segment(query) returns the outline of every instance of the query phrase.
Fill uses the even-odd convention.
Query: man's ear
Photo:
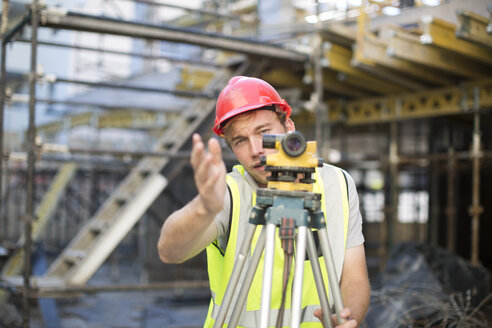
[[[287,118],[285,122],[285,127],[287,128],[287,132],[290,132],[295,131],[295,125],[293,121],[291,120],[293,119]]]

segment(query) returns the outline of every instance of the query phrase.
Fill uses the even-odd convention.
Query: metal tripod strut
[[[296,244],[295,266],[290,323],[290,327],[299,327],[301,321],[302,289],[305,253],[308,253],[320,302],[324,315],[323,320],[325,327],[333,328],[332,317],[324,284],[313,235],[312,229],[316,229],[325,263],[338,321],[343,322],[340,313],[343,308],[343,303],[330,247],[323,213],[320,209],[321,194],[302,191],[287,191],[261,188],[257,190],[257,202],[251,214],[248,229],[237,256],[234,265],[228,285],[221,303],[214,327],[222,327],[226,320],[234,295],[238,294],[227,326],[235,327],[238,323],[245,305],[246,299],[263,252],[264,251],[264,266],[260,313],[260,328],[266,328],[272,326],[270,316],[270,307],[275,247],[275,234],[277,226],[281,226],[281,218],[289,217],[294,220],[297,231]],[[262,230],[243,280],[241,288],[236,294],[237,286],[249,256],[254,233],[257,225],[263,225]]]

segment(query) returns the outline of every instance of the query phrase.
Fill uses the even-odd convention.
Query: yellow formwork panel
[[[358,39],[356,45],[354,55],[354,59],[363,62],[371,62],[375,65],[379,65],[400,72],[413,78],[439,85],[444,85],[449,84],[453,81],[448,77],[442,74],[438,74],[434,71],[430,70],[425,67],[403,59],[388,55],[387,50],[387,43],[373,35],[369,34],[365,34],[363,37]]]
[[[302,79],[301,75],[294,72],[285,68],[274,68],[262,74],[261,78],[269,83],[278,87],[294,87],[303,89],[309,87],[309,85],[305,84]]]
[[[349,49],[333,43],[326,43],[324,47],[324,66],[346,75],[344,82],[361,88],[373,92],[385,94],[389,94],[403,92],[403,88],[396,86],[392,83],[376,78],[374,76],[351,65],[352,55],[352,51]]]
[[[484,46],[469,41],[465,39],[460,39],[456,37],[457,26],[455,25],[443,20],[430,16],[423,16],[421,19],[421,23],[424,33],[420,37],[420,41],[424,44],[432,44],[442,48],[462,55],[474,60],[477,60],[488,65],[492,65],[492,48],[487,48]]]
[[[271,84],[280,87],[291,87],[300,88],[303,92],[308,93],[313,92],[313,83],[314,79],[312,71],[311,69],[304,73],[309,76],[310,82],[304,82],[301,73],[297,74],[285,68],[275,68],[263,74],[262,73],[262,78]],[[326,91],[354,98],[361,97],[366,97],[372,94],[365,91],[354,87],[344,82],[342,76],[336,72],[325,69],[323,72],[323,84]]]
[[[329,123],[337,123],[344,122],[345,118],[345,105],[341,102],[337,100],[330,100],[324,103],[328,109]],[[311,111],[304,110],[297,113],[293,114],[293,119],[297,125],[312,125],[317,120],[315,112]]]
[[[176,89],[181,90],[186,90],[199,91],[204,89],[209,83],[214,75],[214,71],[202,69],[192,68],[188,68],[186,67],[181,70],[181,82],[176,85]]]
[[[324,41],[327,41],[343,45],[350,46],[356,41],[357,36],[357,32],[356,30],[345,25],[340,23],[333,23],[326,26],[323,26],[321,30],[321,35]]]
[[[41,125],[37,127],[37,133],[43,135],[52,135],[58,133],[64,128],[71,128],[84,125],[97,127],[98,128],[139,128],[143,129],[154,128],[159,128],[158,121],[165,122],[165,116],[169,116],[171,114],[149,111],[138,111],[128,110],[116,110],[108,112],[95,113],[93,112],[87,112],[70,116],[65,119],[68,123],[66,127],[63,121],[59,121]]]
[[[56,122],[52,122],[41,125],[36,128],[37,132],[38,133],[51,134],[59,132],[63,127],[63,121],[54,121]]]
[[[459,23],[458,28],[455,35],[459,38],[471,41],[486,47],[492,48],[492,35],[488,31],[488,27],[492,26],[489,19],[475,13],[469,11],[463,10],[457,10],[457,16]]]
[[[90,112],[84,112],[86,113],[77,114],[70,117],[70,128],[76,127],[78,126],[91,125],[93,118],[94,113]]]
[[[386,122],[392,120],[399,120],[468,113],[476,108],[480,109],[492,107],[492,79],[486,79],[471,83],[467,83],[460,87],[450,87],[427,91],[423,91],[409,94],[404,94],[399,96],[383,97],[351,101],[347,103],[345,113],[347,114],[346,123],[349,125],[353,125],[382,122]]]
[[[112,111],[112,112],[101,114],[98,117],[97,124],[98,128],[106,128],[110,127],[117,128],[126,128],[131,127],[133,123],[133,119],[131,111]]]
[[[418,35],[411,34],[401,29],[394,29],[392,36],[388,41],[388,55],[423,65],[468,78],[476,79],[490,75],[490,70],[484,69],[484,65],[472,60],[468,60],[463,56],[457,54],[429,44],[422,44]]]
[[[350,77],[347,76],[347,74],[328,70],[323,70],[323,82],[325,87],[327,91],[340,94],[346,96],[354,98],[367,97],[371,96],[373,93],[366,91],[366,88],[354,88],[353,85],[349,83]]]

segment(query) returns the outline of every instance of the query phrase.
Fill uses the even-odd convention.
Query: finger
[[[212,172],[211,173],[211,168],[212,156],[210,153],[206,153],[197,164],[197,165],[195,169],[195,179],[198,187],[202,186],[203,188],[207,180],[210,176]]]
[[[220,178],[220,171],[215,169],[211,169],[204,180],[203,181],[203,187],[205,190],[209,190],[212,191],[219,180]]]
[[[220,163],[222,160],[222,154],[221,147],[218,140],[214,138],[211,138],[208,143],[208,146],[209,150],[213,157],[214,163]]]
[[[193,146],[190,161],[193,168],[195,170],[201,162],[205,152],[204,150],[204,146],[203,142],[201,138],[198,134],[194,133],[192,138],[193,144]]]
[[[344,308],[340,313],[341,317],[345,319],[349,320],[351,316],[351,310],[348,308]]]

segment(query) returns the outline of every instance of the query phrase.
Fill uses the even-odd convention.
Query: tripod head
[[[291,191],[312,191],[312,184],[316,181],[311,178],[311,174],[315,172],[315,167],[321,167],[324,160],[315,156],[316,148],[316,141],[306,141],[304,137],[300,132],[293,131],[285,134],[276,135],[272,134],[267,134],[263,135],[263,148],[275,149],[279,152],[261,157],[261,164],[266,165],[265,170],[271,172],[271,176],[267,178],[267,188]],[[298,183],[295,180],[299,177]]]

